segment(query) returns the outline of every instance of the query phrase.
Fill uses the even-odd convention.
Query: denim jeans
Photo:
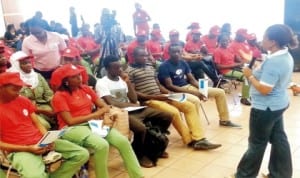
[[[255,178],[258,174],[263,158],[266,147],[269,141],[271,145],[271,151],[269,163],[268,167],[269,171],[269,178],[292,178],[292,164],[290,148],[288,140],[284,130],[283,121],[283,114],[285,109],[278,110],[272,111],[268,108],[265,110],[259,110],[252,107],[250,114],[250,134],[248,142],[248,150],[244,154],[239,164],[237,169],[236,178]]]

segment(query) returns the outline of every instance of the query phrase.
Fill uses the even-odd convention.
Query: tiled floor
[[[248,127],[249,113],[250,107],[240,105],[239,102],[238,94],[229,94],[228,99],[232,120],[244,126],[242,129],[232,129],[219,127],[218,122],[218,117],[214,102],[212,99],[203,104],[211,124],[209,126],[203,117],[203,124],[206,128],[206,134],[208,139],[213,142],[222,144],[221,148],[211,151],[195,151],[183,145],[179,136],[175,129],[171,127],[170,143],[167,150],[170,155],[169,159],[160,159],[157,166],[154,168],[142,168],[146,178],[223,178],[235,172],[236,167],[242,155],[245,151],[247,147]],[[300,96],[293,96],[290,90],[291,101],[289,109],[285,113],[285,127],[290,142],[293,159],[293,165],[294,169],[293,174],[294,178],[300,178],[300,143],[299,139],[300,135]],[[126,178],[128,177],[121,160],[118,155],[114,155],[114,157],[109,161],[110,175],[113,178]],[[268,146],[261,169],[259,177],[261,177],[262,173],[268,173],[267,166],[269,155],[269,148]],[[300,82],[300,73],[294,73],[293,77],[293,81]],[[237,105],[234,105],[232,96],[236,96]]]

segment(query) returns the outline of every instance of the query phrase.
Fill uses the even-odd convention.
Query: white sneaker
[[[45,164],[48,164],[53,163],[61,159],[62,158],[62,154],[54,151],[50,151],[47,155],[43,156],[43,160]]]

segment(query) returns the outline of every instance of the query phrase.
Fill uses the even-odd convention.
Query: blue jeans
[[[290,148],[288,140],[284,130],[283,121],[283,114],[285,109],[275,111],[271,111],[268,107],[267,110],[259,110],[252,107],[250,114],[250,135],[248,141],[248,150],[244,154],[239,164],[237,169],[236,178],[255,178],[258,174],[263,158],[266,147],[269,141],[271,145],[271,151],[269,163],[268,167],[269,171],[269,178],[292,178],[292,164]]]

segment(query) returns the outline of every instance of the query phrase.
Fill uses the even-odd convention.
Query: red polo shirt
[[[196,42],[195,42],[192,40],[191,40],[187,42],[184,47],[185,51],[189,52],[190,53],[195,53],[193,54],[197,53],[200,53],[201,47],[203,46],[203,42],[200,40]]]
[[[162,59],[163,49],[162,45],[161,45],[160,41],[158,41],[148,40],[146,43],[147,49],[149,49],[149,51],[154,58],[154,59],[158,60],[156,59]]]
[[[71,116],[74,117],[82,116],[90,114],[92,112],[92,108],[94,104],[98,97],[97,96],[95,92],[89,87],[85,85],[83,85],[78,89],[72,92],[72,94],[66,91],[57,91],[54,95],[52,102],[53,110],[57,113],[65,111],[70,112]],[[58,120],[59,128],[62,128],[67,125],[63,119],[58,114]]]
[[[217,37],[212,39],[208,37],[210,36],[207,35],[205,35],[201,37],[201,41],[205,44],[209,54],[213,54],[215,49],[217,48]]]
[[[135,40],[133,41],[128,45],[127,50],[128,62],[129,64],[133,64],[134,62],[134,58],[133,53],[135,48],[138,46],[145,48],[148,52],[150,54],[151,54],[149,49],[147,45],[145,43],[144,45],[140,44]]]
[[[234,62],[235,54],[230,50],[232,49],[226,49],[218,47],[218,48],[215,49],[214,54],[214,60],[216,64],[229,65],[236,63]],[[232,69],[221,69],[220,72],[222,74],[224,74],[230,71]]]
[[[248,44],[244,42],[241,42],[233,41],[229,44],[228,48],[230,48],[236,56],[238,56],[242,58],[240,54],[239,50],[241,50],[246,53],[249,54],[251,53],[249,52],[251,52]]]
[[[79,38],[78,38],[77,42],[80,47],[86,51],[90,51],[98,48],[99,46],[92,37],[81,37]]]
[[[186,36],[186,42],[187,42],[193,39],[192,35],[192,31],[189,31]]]
[[[37,144],[40,139],[42,138],[42,134],[37,127],[36,128],[32,121],[31,114],[35,112],[35,107],[30,100],[22,96],[19,96],[14,100],[8,103],[0,103],[0,140],[6,143],[14,144],[19,145],[30,145]]]
[[[260,49],[259,49],[255,46],[251,46],[249,45],[250,50],[252,51],[253,57],[255,57],[257,59],[261,59],[262,57],[262,55]]]

